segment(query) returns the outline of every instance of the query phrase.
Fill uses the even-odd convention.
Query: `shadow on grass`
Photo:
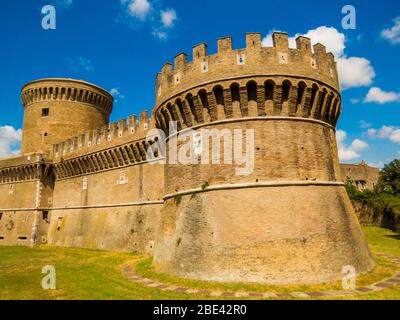
[[[385,235],[385,237],[391,238],[396,240],[400,240],[400,234],[395,234],[397,235]]]

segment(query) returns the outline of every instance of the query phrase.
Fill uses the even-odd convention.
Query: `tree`
[[[396,159],[384,166],[383,170],[381,172],[380,177],[378,183],[378,187],[381,191],[394,194],[395,195],[400,195],[400,159]]]

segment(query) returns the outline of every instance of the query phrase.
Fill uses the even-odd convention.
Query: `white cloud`
[[[118,101],[118,99],[124,99],[125,97],[126,96],[121,93],[119,88],[113,88],[110,90],[110,94],[114,97],[114,102],[117,103]]]
[[[381,169],[383,169],[383,168],[385,164],[383,161],[379,161],[376,163],[367,163],[369,166]]]
[[[400,144],[400,129],[398,129],[394,131],[391,135],[389,139],[393,142],[399,144]]]
[[[400,100],[400,93],[392,92],[386,92],[382,90],[378,87],[371,87],[365,99],[364,100],[365,103],[374,103],[383,104],[393,102],[399,102]]]
[[[178,19],[177,12],[171,8],[168,9],[162,8],[160,1],[152,0],[120,0],[120,2],[129,17],[134,17],[135,19],[134,23],[129,19],[127,20],[131,26],[135,28],[139,26],[139,23],[147,23],[150,27],[152,31],[152,35],[160,40],[164,40],[168,39],[169,34],[168,30],[174,27],[175,23]],[[123,21],[121,14],[115,21],[119,22]]]
[[[353,141],[350,145],[346,145],[345,141],[347,137],[347,133],[345,131],[341,130],[337,130],[336,135],[338,146],[339,155],[340,161],[346,161],[355,159],[360,157],[361,156],[361,152],[368,148],[369,146],[365,141],[358,139],[353,140]]]
[[[394,143],[400,144],[400,129],[399,127],[391,126],[383,126],[382,128],[378,129],[372,128],[367,130],[367,135],[369,138],[378,139],[387,139]]]
[[[15,154],[19,152],[19,145],[22,139],[22,130],[20,129],[15,129],[14,127],[10,126],[0,126],[0,157],[9,156],[7,155]]]
[[[399,44],[400,42],[400,16],[398,17],[396,17],[393,21],[394,25],[391,28],[385,29],[381,32],[381,37],[389,41],[393,44]]]
[[[356,57],[341,57],[337,59],[337,64],[339,76],[342,88],[345,89],[356,87],[368,86],[372,83],[375,76],[376,75],[374,69],[371,64],[370,61],[364,58]]]
[[[152,33],[155,37],[161,40],[165,40],[169,37],[168,36],[167,32],[163,31],[159,29],[154,29]]]
[[[175,11],[176,10],[170,9],[163,11],[162,9],[161,14],[161,19],[163,26],[163,27],[168,28],[172,27],[177,18],[177,15]]]
[[[320,43],[326,46],[328,52],[333,53],[336,57],[340,57],[344,55],[345,43],[345,34],[338,32],[335,28],[331,27],[322,26],[315,29],[309,31],[303,36],[310,38],[313,45],[317,43]]]
[[[151,8],[151,6],[148,0],[133,0],[129,3],[128,8],[128,12],[133,16],[143,21],[147,19],[146,18]],[[121,2],[122,4],[126,4],[128,2],[123,0]]]
[[[372,124],[364,120],[360,120],[359,123],[361,128],[369,128],[373,125]]]
[[[375,71],[368,59],[361,57],[348,57],[345,53],[345,44],[346,40],[345,35],[332,27],[321,26],[319,27],[308,31],[304,34],[297,34],[293,37],[289,37],[289,47],[296,48],[295,38],[301,35],[311,38],[312,45],[320,43],[326,46],[327,50],[335,55],[337,62],[339,76],[342,88],[346,89],[354,87],[367,86],[371,84],[375,75]],[[262,40],[262,46],[272,46],[272,31]]]
[[[75,58],[69,58],[67,59],[71,66],[75,71],[79,71],[77,70],[82,69],[86,71],[94,71],[94,67],[92,62],[90,59],[82,57],[79,57]]]

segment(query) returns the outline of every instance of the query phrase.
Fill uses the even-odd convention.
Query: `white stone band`
[[[197,193],[212,191],[237,189],[252,188],[275,187],[305,186],[345,186],[345,182],[331,181],[275,181],[273,182],[261,182],[251,183],[229,184],[224,184],[209,186],[203,189],[202,188],[190,189],[170,194],[165,195],[164,198],[165,200],[176,196]]]

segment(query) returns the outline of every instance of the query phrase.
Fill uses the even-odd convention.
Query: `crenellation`
[[[320,56],[324,58],[326,57],[326,48],[323,44],[319,43],[318,43],[314,45],[313,46],[313,51],[316,56]]]
[[[86,152],[93,152],[98,150],[105,149],[132,139],[135,140],[139,140],[145,138],[147,131],[155,127],[154,119],[149,117],[149,112],[146,110],[140,113],[140,117],[138,122],[136,115],[132,115],[127,118],[121,119],[117,122],[112,122],[92,130],[88,130],[85,132],[53,145],[52,154],[56,160],[63,158],[76,156],[78,154],[83,154]]]
[[[274,32],[272,35],[273,43],[273,47],[276,48],[277,52],[287,52],[289,49],[289,42],[288,35],[287,33],[279,32]]]
[[[318,82],[323,82],[338,91],[339,87],[334,56],[330,53],[326,53],[326,49],[321,45],[314,46],[314,54],[310,38],[301,36],[296,39],[296,49],[289,48],[288,34],[276,31],[273,35],[273,47],[261,47],[261,35],[257,33],[246,33],[246,48],[232,50],[232,37],[225,37],[218,39],[218,49],[217,54],[207,54],[207,45],[203,43],[193,47],[193,61],[188,63],[186,54],[179,54],[175,59],[175,66],[168,64],[164,65],[161,72],[157,77],[156,86],[156,94],[157,106],[172,98],[176,99],[176,95],[186,90],[189,92],[201,84],[214,82],[216,84],[229,78],[240,78],[243,74],[256,76],[265,75],[273,76],[280,74],[290,76],[302,76],[313,79]]]
[[[178,71],[183,70],[187,63],[187,54],[185,53],[181,53],[177,55],[174,60],[174,70],[176,71]]]
[[[261,34],[258,32],[252,32],[250,33],[246,33],[246,49],[251,51],[252,50],[256,50],[256,49],[260,50],[261,48]]]
[[[303,36],[298,36],[296,39],[296,48],[301,52],[303,56],[311,56],[312,54],[312,52],[311,39]]]
[[[207,44],[203,43],[193,46],[192,53],[192,58],[194,62],[195,62],[199,61],[204,62],[206,57],[207,57],[207,51],[208,47]]]
[[[222,37],[217,40],[218,55],[219,54],[223,54],[232,51],[232,36],[225,36],[227,37]]]

